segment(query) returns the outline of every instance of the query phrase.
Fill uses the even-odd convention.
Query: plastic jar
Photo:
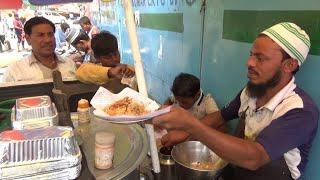
[[[80,99],[78,102],[78,106],[77,110],[78,114],[78,121],[81,123],[86,123],[90,122],[89,105],[89,104],[88,100],[84,99]]]
[[[111,167],[112,167],[112,163],[114,154],[114,150],[115,134],[107,132],[97,132],[95,138],[95,167],[99,169],[107,169]]]

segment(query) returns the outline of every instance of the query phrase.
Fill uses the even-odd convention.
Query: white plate
[[[142,116],[129,116],[125,115],[117,116],[111,116],[107,115],[104,111],[100,110],[97,110],[93,108],[90,110],[92,114],[100,119],[107,121],[107,122],[124,124],[130,123],[134,123],[143,121],[151,119],[162,114],[168,113],[170,110],[171,106],[170,106],[163,109],[155,111],[151,113],[146,114]]]
[[[160,115],[166,113],[170,111],[170,107],[165,108],[160,110],[158,110],[159,106],[156,102],[149,98],[144,96],[136,91],[132,90],[131,88],[127,88],[123,89],[120,93],[116,94],[114,94],[102,87],[100,87],[90,102],[94,109],[93,110],[91,109],[93,115],[103,120],[114,123],[134,123],[147,120]],[[147,110],[151,112],[141,116],[131,116],[125,115],[115,116],[111,116],[107,114],[103,111],[105,107],[123,98],[125,97],[129,97],[144,104]]]

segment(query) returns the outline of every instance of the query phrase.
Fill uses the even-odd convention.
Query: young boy
[[[82,82],[87,83],[91,83],[101,85],[107,83],[111,77],[118,79],[121,79],[121,82],[128,85],[134,89],[137,89],[137,83],[134,68],[128,65],[120,63],[120,54],[118,49],[118,45],[116,37],[112,34],[108,32],[103,31],[94,36],[91,40],[91,46],[94,56],[97,61],[101,62],[102,66],[96,64],[90,63],[83,64],[77,69],[76,74],[77,79]],[[110,76],[110,73],[115,74],[110,71],[110,69],[116,69],[122,72],[116,72],[116,76]]]
[[[197,119],[202,119],[214,112],[219,110],[216,103],[210,94],[204,95],[204,94],[200,86],[200,80],[196,76],[189,74],[185,73],[181,73],[175,77],[171,90],[173,94],[164,103],[164,105],[169,105],[176,104],[192,113]],[[184,137],[185,132],[181,131],[169,131],[167,134],[165,130],[160,131],[156,131],[155,136],[158,148],[162,146],[169,146],[173,145],[166,142],[171,142],[176,143],[170,139],[174,139],[173,136],[177,137],[178,136]],[[194,140],[191,136],[184,139],[185,141],[190,140]],[[225,127],[222,127],[221,131],[225,131]]]
[[[205,117],[207,115],[214,112],[219,110],[217,105],[216,103],[210,94],[205,95],[200,87],[200,81],[196,76],[189,74],[185,73],[181,73],[175,77],[173,84],[171,88],[173,95],[165,101],[164,105],[169,105],[176,104],[192,113],[197,119],[201,119]]]

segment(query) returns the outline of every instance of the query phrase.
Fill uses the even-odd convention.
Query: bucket
[[[11,129],[11,117],[12,107],[15,105],[16,101],[15,99],[11,99],[7,100],[0,102],[0,132]]]

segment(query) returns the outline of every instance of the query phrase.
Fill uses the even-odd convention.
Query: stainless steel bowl
[[[195,180],[202,179],[200,180],[212,179],[216,179],[220,174],[222,170],[228,163],[222,160],[216,155],[207,147],[199,141],[188,141],[177,145],[173,148],[172,152],[172,156],[176,163],[178,175],[178,179],[189,180]],[[204,169],[192,167],[192,163],[196,163],[198,162],[202,163],[205,162],[209,162],[211,163],[216,167],[212,170]]]

